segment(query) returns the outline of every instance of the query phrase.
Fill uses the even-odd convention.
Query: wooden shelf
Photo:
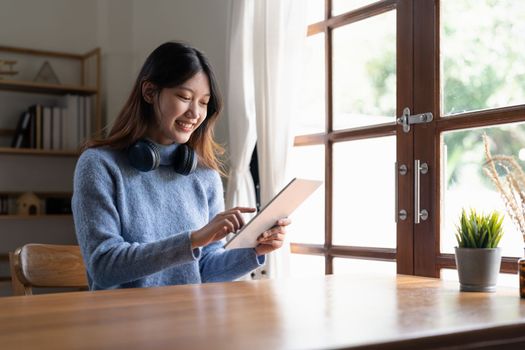
[[[9,91],[16,91],[27,92],[62,95],[67,93],[82,95],[95,95],[98,91],[96,87],[88,87],[72,85],[64,85],[41,83],[0,79],[0,90]]]
[[[29,149],[31,148],[20,148],[0,147],[0,154],[26,155],[47,156],[52,156],[63,157],[65,156],[70,157],[77,157],[80,155],[79,151],[55,150]]]
[[[68,191],[1,191],[0,189],[0,196],[5,195],[12,197],[17,197],[22,194],[28,192],[32,192],[37,196],[40,198],[57,197],[70,197],[72,196],[72,192]]]
[[[55,218],[71,218],[73,214],[52,214],[30,215],[19,215],[11,214],[7,215],[3,214],[5,215],[0,215],[0,220],[31,220]]]

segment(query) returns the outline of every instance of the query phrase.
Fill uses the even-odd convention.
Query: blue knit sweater
[[[145,173],[137,170],[130,166],[125,152],[101,148],[88,149],[80,157],[75,168],[72,206],[76,233],[87,270],[90,290],[132,287],[145,287],[233,280],[264,264],[265,256],[257,257],[254,249],[238,249],[225,251],[222,247],[224,242],[216,242],[202,248],[191,249],[190,233],[204,226],[218,213],[224,210],[222,184],[217,171],[199,166],[196,171],[187,176],[179,175],[173,170],[170,156],[178,145],[161,146],[161,164],[158,169]]]

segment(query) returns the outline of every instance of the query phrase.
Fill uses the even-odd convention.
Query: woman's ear
[[[156,86],[152,83],[148,81],[144,81],[141,88],[142,90],[142,95],[144,99],[147,103],[152,104],[154,100],[154,98],[156,91]]]

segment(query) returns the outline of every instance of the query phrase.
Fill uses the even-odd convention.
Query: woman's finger
[[[271,241],[267,241],[259,242],[259,245],[269,246],[276,249],[281,247],[283,245],[283,241],[275,240],[269,240]]]
[[[291,224],[291,219],[287,218],[282,218],[277,221],[276,226],[286,226]]]
[[[240,211],[242,213],[248,213],[255,212],[256,210],[256,208],[250,207],[241,207],[239,206],[237,207],[232,208],[228,211]]]
[[[263,242],[268,242],[274,240],[280,241],[284,241],[285,237],[285,234],[283,233],[270,233],[265,235],[263,232],[263,235],[260,236],[257,241],[262,243]]]
[[[284,234],[286,233],[286,229],[285,226],[275,226],[271,228],[266,232],[269,232],[271,234],[283,233]]]
[[[239,229],[243,227],[245,223],[244,219],[240,210],[236,210],[234,211],[233,212],[233,216],[234,214],[236,218],[239,224],[238,230]]]
[[[227,227],[228,233],[231,232],[235,232],[236,230],[234,224],[228,219],[230,218],[226,218],[225,220],[224,218],[222,225]]]
[[[230,221],[234,226],[233,228],[234,228],[232,232],[234,232],[238,230],[241,226],[241,222],[239,222],[239,220],[237,216],[233,213],[229,213],[226,218],[226,220]]]

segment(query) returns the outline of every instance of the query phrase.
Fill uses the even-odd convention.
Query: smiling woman
[[[206,57],[200,51],[182,43],[169,42],[160,46],[151,53],[141,69],[127,101],[122,109],[106,139],[90,140],[84,148],[107,146],[117,149],[126,149],[142,138],[146,137],[157,143],[165,145],[175,142],[181,144],[186,143],[199,154],[199,160],[202,164],[218,171],[221,167],[218,157],[224,150],[213,140],[213,128],[222,109],[222,100],[216,79],[211,66]],[[199,124],[184,136],[174,137],[175,120],[193,124],[202,118]],[[181,132],[185,133],[184,128],[180,126]]]
[[[191,133],[201,125],[207,116],[207,108],[210,98],[209,78],[203,73],[199,72],[189,79],[182,85],[177,87],[162,89],[160,93],[156,93],[158,88],[151,82],[145,82],[142,87],[145,98],[148,103],[152,104],[155,111],[156,124],[150,125],[146,134],[151,139],[161,144],[170,144],[174,141],[180,144],[186,143],[190,139]]]
[[[242,213],[253,212],[254,208],[240,206],[224,211],[223,193],[218,156],[223,150],[213,139],[213,127],[222,108],[222,102],[213,72],[207,59],[199,50],[178,42],[168,42],[160,46],[150,54],[141,70],[130,95],[107,137],[88,142],[76,165],[72,206],[76,232],[86,266],[90,289],[107,289],[131,287],[144,287],[235,280],[264,263],[266,254],[282,246],[288,219],[278,220],[272,229],[260,234],[258,247],[246,249],[223,250],[223,239],[228,233],[238,231],[244,224]]]

